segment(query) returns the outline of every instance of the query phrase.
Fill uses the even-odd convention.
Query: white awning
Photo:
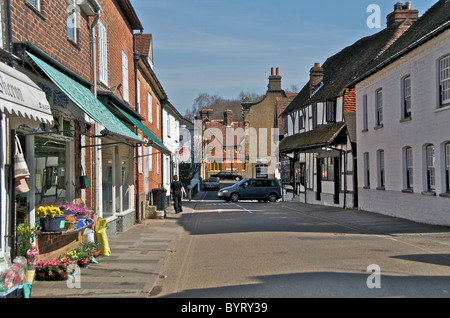
[[[15,69],[3,63],[0,63],[0,111],[10,118],[14,128],[21,124],[26,124],[32,128],[40,123],[53,125],[53,118],[50,105],[46,98],[45,93],[30,79],[26,75]]]

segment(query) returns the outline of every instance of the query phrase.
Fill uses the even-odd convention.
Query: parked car
[[[220,172],[217,174],[211,175],[211,177],[216,177],[223,180],[223,179],[227,179],[236,180],[238,181],[242,179],[242,176],[233,174],[230,172]]]
[[[205,185],[205,190],[214,190],[219,189],[219,182],[220,184],[219,178],[215,177],[211,177],[206,181],[204,187]]]
[[[237,202],[240,200],[256,200],[275,202],[282,197],[281,192],[281,187],[276,179],[244,179],[229,187],[224,188],[218,191],[218,197],[228,202],[230,201]]]

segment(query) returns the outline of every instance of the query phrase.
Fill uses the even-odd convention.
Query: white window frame
[[[436,158],[435,149],[434,145],[429,144],[431,145],[427,145],[425,149],[426,153],[425,152],[426,158],[426,189],[429,191],[434,191],[436,187],[436,175],[435,162]]]
[[[143,173],[143,147],[144,146],[140,145],[138,147],[138,159],[137,157],[138,163],[138,173],[141,174]],[[140,134],[139,136],[142,138],[143,138]]]
[[[445,167],[444,171],[445,187],[446,193],[450,193],[450,142],[445,144]]]
[[[137,101],[136,110],[138,114],[141,114],[141,83],[139,79],[137,79],[136,86],[137,84],[136,91],[137,97]]]
[[[154,147],[150,146],[148,148],[149,157],[148,155],[148,165],[149,171],[153,171],[153,148]]]
[[[384,190],[385,188],[385,181],[386,183],[385,176],[385,155],[384,150],[378,150],[377,153],[377,170],[378,188],[376,189]]]
[[[382,88],[378,89],[377,89],[375,93],[375,109],[376,123],[376,127],[382,127],[383,125],[383,92]]]
[[[39,11],[41,11],[41,2],[40,0],[36,0],[36,5],[32,2],[34,1],[26,0],[27,2],[28,3],[34,8]]]
[[[160,172],[160,153],[158,149],[156,152],[156,164],[157,166],[156,167],[157,173],[159,176]]]
[[[408,190],[412,190],[413,188],[414,177],[413,160],[413,151],[411,147],[406,147],[405,150],[405,189]]]
[[[103,23],[100,21],[98,21],[98,39],[99,61],[99,80],[104,84],[108,86],[108,47],[107,34],[107,30]]]
[[[369,96],[365,95],[363,97],[363,129],[362,131],[364,132],[368,131],[368,97]]]
[[[370,188],[370,157],[368,152],[367,152],[363,154],[364,164],[364,187],[368,189]]]
[[[77,30],[78,26],[77,7],[76,0],[67,0],[67,29],[67,35],[68,39],[69,39],[75,43],[77,43]],[[71,22],[73,25],[73,38],[69,31],[71,30],[70,25]]]
[[[412,76],[408,75],[402,78],[402,119],[411,118],[411,91],[412,93],[411,86],[411,77]]]
[[[439,71],[438,69],[439,77],[439,107],[449,106],[450,102],[450,55],[448,55],[441,59],[440,59],[438,64],[439,66]]]
[[[128,61],[128,57],[126,53],[122,50],[122,75],[123,95],[123,99],[127,102],[129,102],[129,74]]]
[[[156,120],[157,128],[159,131],[160,127],[160,106],[158,102],[156,105]]]
[[[149,91],[148,94],[148,121],[151,123],[153,123],[153,113],[152,102],[153,100],[152,95]]]

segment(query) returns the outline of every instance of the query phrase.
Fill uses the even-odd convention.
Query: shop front
[[[23,276],[17,275],[17,270],[25,271],[23,265],[14,263],[16,254],[16,222],[22,218],[21,211],[22,192],[26,192],[32,183],[30,179],[32,175],[26,165],[30,158],[24,153],[22,146],[23,141],[18,138],[17,131],[19,127],[25,126],[31,129],[39,125],[53,125],[54,120],[52,115],[50,106],[43,91],[28,77],[16,69],[0,62],[0,150],[3,155],[0,158],[0,272],[0,296],[4,296],[12,293],[19,285],[20,279],[24,283]],[[15,278],[8,281],[8,277]],[[22,164],[19,171],[19,163]]]

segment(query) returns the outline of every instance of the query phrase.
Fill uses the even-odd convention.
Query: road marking
[[[247,212],[251,214],[253,214],[253,212],[245,208],[238,204],[235,205]]]

